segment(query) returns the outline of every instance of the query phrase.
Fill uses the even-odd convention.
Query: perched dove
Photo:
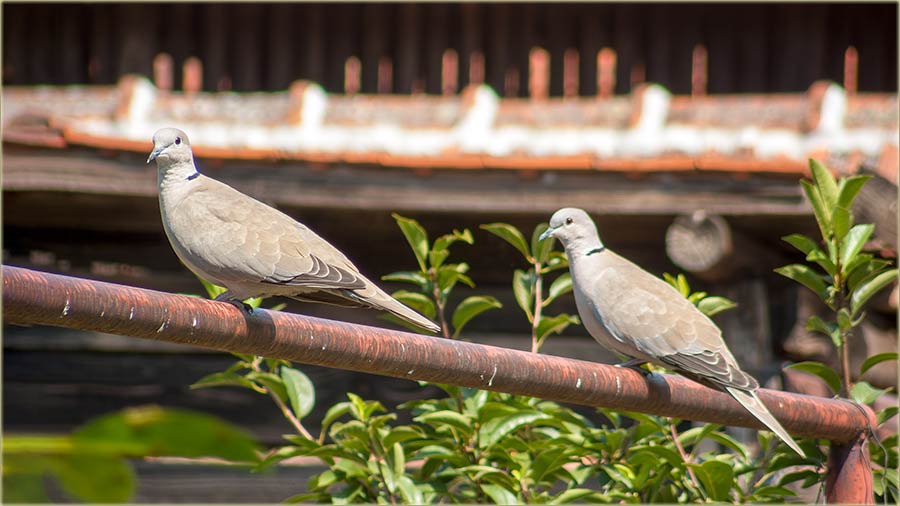
[[[632,358],[623,365],[635,366],[648,362],[672,369],[704,385],[727,392],[801,456],[806,455],[755,394],[759,382],[742,370],[725,344],[719,328],[673,287],[608,249],[602,244],[594,223],[584,210],[565,207],[554,214],[541,238],[552,237],[560,240],[568,257],[575,299],[579,314],[587,330],[600,344],[617,353]]]
[[[228,289],[216,300],[237,301],[260,296],[285,296],[299,300],[354,307],[364,306],[387,311],[422,328],[436,332],[441,329],[429,320],[391,297],[362,275],[346,256],[306,227],[285,214],[241,193],[225,184],[200,174],[195,167],[189,137],[181,130],[166,127],[153,135],[154,148],[146,162],[157,161],[160,208],[165,231],[177,256],[195,275]]]

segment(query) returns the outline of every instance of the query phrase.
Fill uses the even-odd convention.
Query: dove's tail
[[[341,296],[353,300],[362,305],[389,312],[399,318],[416,326],[434,333],[440,332],[441,328],[429,319],[395,299],[370,282],[363,290],[345,290],[341,292]]]
[[[389,296],[387,299],[381,299],[377,301],[378,307],[400,318],[417,326],[428,330],[434,333],[441,332],[441,327],[417,312]]]
[[[752,414],[802,457],[807,457],[799,446],[760,400],[755,391],[746,391],[731,387],[726,387],[727,391]]]

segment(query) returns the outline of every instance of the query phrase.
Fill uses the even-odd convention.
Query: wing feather
[[[756,380],[742,371],[728,349],[717,326],[676,290],[665,282],[619,256],[615,264],[601,273],[596,285],[598,291],[592,299],[601,303],[598,309],[608,330],[620,341],[628,343],[641,354],[655,358],[656,362],[708,384],[745,389],[758,387]]]

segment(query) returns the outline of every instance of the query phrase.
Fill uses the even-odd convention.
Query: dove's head
[[[180,130],[175,128],[164,128],[157,131],[153,136],[153,141],[154,147],[148,158],[147,163],[156,160],[158,166],[165,165],[173,165],[187,162],[190,163],[193,159],[189,140],[187,134]]]
[[[576,208],[563,208],[554,213],[550,220],[548,229],[541,235],[541,239],[552,237],[558,239],[566,249],[585,247],[589,249],[602,245],[594,222],[584,210]]]

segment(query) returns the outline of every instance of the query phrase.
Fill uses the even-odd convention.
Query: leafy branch
[[[546,316],[544,312],[546,307],[562,295],[572,291],[572,281],[568,272],[559,275],[551,284],[545,296],[544,289],[544,282],[546,274],[569,267],[564,253],[553,250],[553,238],[539,240],[540,235],[548,228],[548,223],[541,223],[533,231],[530,244],[516,227],[506,223],[483,224],[481,228],[501,238],[514,247],[529,265],[528,270],[516,269],[513,275],[513,290],[517,303],[525,314],[531,326],[532,352],[538,353],[547,336],[562,333],[569,325],[581,322],[577,316],[561,313],[554,316]]]
[[[468,229],[443,235],[430,242],[426,231],[417,221],[397,214],[392,214],[415,255],[419,271],[401,271],[382,276],[383,280],[410,283],[416,286],[418,291],[401,290],[394,292],[392,296],[430,318],[437,318],[441,327],[443,337],[457,339],[465,325],[473,318],[488,310],[503,307],[495,297],[481,295],[468,296],[457,305],[449,321],[446,317],[449,297],[459,282],[473,289],[476,285],[468,275],[469,265],[463,262],[455,263],[446,263],[450,254],[449,247],[458,242],[473,244],[474,238]],[[411,328],[411,326],[391,315],[385,315],[385,318]]]

